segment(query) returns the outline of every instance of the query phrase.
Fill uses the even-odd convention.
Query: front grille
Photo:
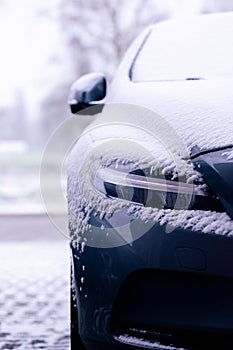
[[[143,346],[156,349],[170,349],[170,347],[196,350],[217,349],[233,349],[233,278],[226,277],[212,276],[208,274],[159,270],[138,270],[130,275],[125,281],[122,286],[115,301],[111,321],[111,328],[113,336],[119,341],[135,345],[139,342]]]

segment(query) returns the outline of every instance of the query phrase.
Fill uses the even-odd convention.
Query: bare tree
[[[45,20],[50,20],[57,21],[60,25],[60,45],[54,50],[53,54],[50,58],[48,74],[45,71],[42,76],[38,77],[38,81],[40,94],[38,104],[39,106],[36,117],[37,123],[34,128],[36,132],[29,141],[31,146],[38,147],[42,147],[56,126],[67,117],[68,113],[67,102],[66,104],[69,87],[75,78],[87,72],[101,70],[109,77],[111,76],[122,56],[129,44],[142,28],[148,24],[162,19],[164,15],[156,11],[156,0],[136,0],[128,2],[124,0],[60,0],[60,7],[55,9],[51,8],[47,9],[42,6],[38,8],[37,15]]]
[[[94,1],[88,0],[62,0],[60,10],[61,18],[60,22],[62,27],[63,38],[66,43],[74,69],[75,75],[80,75],[91,70],[102,70],[110,76],[112,73],[132,39],[140,32],[142,28],[149,24],[163,19],[167,15],[164,13],[158,13],[155,0],[135,0],[130,2],[123,0],[98,0]]]

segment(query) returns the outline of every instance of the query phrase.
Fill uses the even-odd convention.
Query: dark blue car
[[[80,78],[72,87],[69,102],[73,113],[92,114],[96,116],[74,146],[69,157],[68,178],[68,195],[69,225],[71,240],[71,350],[92,349],[233,349],[233,116],[233,44],[231,35],[233,28],[233,13],[200,16],[185,20],[164,22],[146,29],[131,46],[109,86],[102,74],[94,73]]]

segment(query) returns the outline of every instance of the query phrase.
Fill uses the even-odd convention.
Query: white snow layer
[[[212,78],[226,78],[233,77],[233,68],[232,64],[233,54],[233,47],[230,34],[233,30],[233,13],[219,15],[199,16],[192,19],[188,18],[181,20],[163,22],[155,26],[154,29],[139,54],[133,66],[133,81],[176,80],[174,79],[201,78],[207,79]]]
[[[228,150],[222,153],[222,156],[227,158],[228,160],[232,160],[233,158],[233,148],[232,150]]]
[[[75,235],[86,230],[91,213],[98,213],[102,218],[105,214],[112,215],[117,210],[125,207],[132,208],[132,204],[122,200],[111,200],[98,193],[95,188],[93,181],[98,168],[115,163],[133,164],[139,167],[149,167],[155,176],[160,168],[163,174],[170,173],[174,176],[185,176],[187,182],[191,183],[196,180],[202,187],[201,175],[195,171],[189,157],[193,147],[197,147],[201,150],[210,150],[233,146],[233,122],[232,102],[233,80],[232,67],[229,67],[229,78],[221,74],[208,80],[151,81],[147,82],[143,81],[143,72],[140,72],[140,82],[130,82],[129,73],[136,53],[148,31],[147,29],[136,41],[126,55],[109,88],[105,107],[102,115],[87,129],[86,133],[77,143],[70,158],[70,165],[68,193],[70,225]],[[158,222],[162,225],[168,222],[171,226],[188,228],[195,231],[199,230],[208,233],[232,235],[233,229],[232,220],[224,213],[220,213],[201,211],[176,211],[142,208],[138,206],[137,214],[142,220],[146,221],[151,219]],[[218,21],[222,25],[227,27],[220,32],[226,32],[232,21],[233,14],[204,16],[200,21],[208,29],[208,17],[211,23]],[[211,64],[224,65],[229,63],[222,57],[223,49],[213,54]],[[225,55],[232,51],[232,45],[226,45],[224,49]],[[160,35],[167,31],[167,24],[161,24]],[[190,31],[199,21],[188,27]],[[149,69],[145,61],[142,69]],[[232,153],[223,155],[232,158]],[[156,41],[152,47],[156,51]],[[170,30],[171,39],[174,33]],[[211,30],[211,38],[215,37]]]
[[[178,348],[171,345],[163,345],[158,342],[153,341],[149,340],[146,340],[135,337],[126,334],[124,335],[120,335],[118,339],[122,342],[126,344],[128,344],[136,346],[142,346],[146,348],[166,350],[186,350],[183,348]]]
[[[171,171],[175,177],[177,173],[186,176],[187,181],[191,183],[194,179],[201,184],[202,180],[200,176],[193,168],[192,163],[183,159],[186,151],[179,149],[179,138],[174,140],[178,151],[175,155],[173,142],[161,144],[158,137],[148,131],[144,122],[144,128],[140,128],[135,121],[136,126],[129,122],[130,118],[126,119],[125,126],[121,119],[126,109],[128,113],[131,107],[122,106],[112,106],[114,111],[118,110],[119,124],[115,122],[106,122],[105,115],[90,126],[76,144],[70,156],[69,163],[68,195],[69,211],[69,222],[71,231],[74,239],[83,234],[87,230],[91,228],[88,222],[90,218],[91,214],[98,215],[102,220],[104,216],[111,217],[115,211],[127,208],[129,214],[136,219],[140,219],[146,222],[150,221],[171,227],[180,227],[206,233],[211,233],[232,236],[233,232],[233,227],[232,220],[224,213],[219,213],[208,211],[204,211],[184,210],[189,207],[186,207],[182,210],[160,210],[156,208],[145,207],[122,200],[118,199],[109,199],[95,189],[95,176],[98,169],[109,165],[114,162],[115,166],[139,167],[141,168],[150,167],[152,176],[160,169],[165,173]],[[150,131],[153,131],[153,125],[149,124],[151,126]],[[170,136],[168,128],[168,134],[165,138]]]
[[[219,147],[225,147],[233,145],[233,121],[232,101],[233,79],[217,80],[185,81],[162,82],[136,83],[129,82],[125,88],[125,81],[114,82],[109,99],[112,98],[114,102],[123,103],[138,103],[153,110],[164,119],[177,134],[186,146],[189,152],[197,145],[201,150],[215,149]],[[118,93],[123,89],[125,89],[123,94]]]
[[[233,47],[228,34],[233,22],[233,13],[206,15],[199,18],[182,22],[176,21],[162,23],[151,27],[139,36],[128,51],[113,80],[108,90],[107,103],[130,103],[147,107],[155,112],[169,124],[185,144],[190,153],[192,147],[197,146],[201,149],[213,149],[233,145],[233,124],[232,97],[233,83],[232,58],[229,62],[228,57],[233,57]],[[166,38],[169,30],[169,40],[177,42],[176,33],[183,29],[185,37],[195,31],[199,31],[198,27],[199,23],[207,31],[210,38],[210,44],[204,40],[203,45],[213,45],[216,50],[211,57],[211,62],[205,64],[219,67],[219,72],[210,77],[200,73],[194,76],[204,78],[203,80],[181,80],[194,77],[192,71],[177,81],[172,74],[164,81],[158,81],[154,78],[147,82],[147,74],[154,66],[166,64],[164,68],[168,70],[172,69],[176,71],[176,63],[173,67],[173,59],[177,52],[171,53],[166,58],[166,47],[161,52],[159,44],[156,40],[152,40],[158,33],[160,43],[164,34]],[[140,64],[140,80],[137,76],[137,82],[132,82],[129,77],[129,72],[132,71],[133,79]],[[151,40],[149,36],[136,59],[135,57],[137,50],[152,29]],[[143,60],[144,48],[151,53],[151,63]],[[183,67],[188,64],[186,56],[180,56],[179,66]],[[198,67],[203,65],[202,51],[194,64]],[[224,31],[225,39],[221,41],[221,48],[214,43]],[[223,68],[227,73],[220,73]],[[201,42],[202,35],[197,36]],[[191,58],[193,54],[191,50],[189,54]],[[146,118],[142,118],[142,126]],[[192,46],[192,41],[187,45]],[[185,48],[186,42],[182,42]]]

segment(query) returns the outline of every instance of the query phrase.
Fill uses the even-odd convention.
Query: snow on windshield
[[[198,17],[193,20],[188,19],[181,21],[173,21],[165,22],[155,26],[153,30],[139,54],[134,63],[132,71],[132,81],[138,81],[174,80],[195,79],[201,79],[224,78],[233,77],[233,67],[232,63],[233,57],[233,48],[231,34],[233,30],[233,13],[212,15]]]

